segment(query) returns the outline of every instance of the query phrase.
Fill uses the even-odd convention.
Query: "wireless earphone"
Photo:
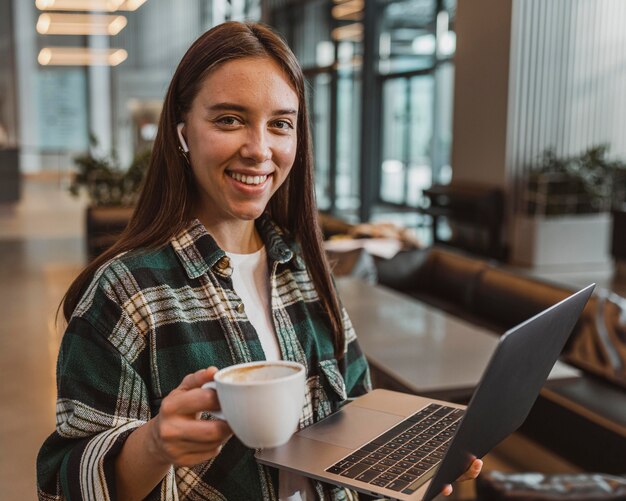
[[[187,144],[183,136],[182,131],[182,130],[184,126],[184,122],[179,122],[181,123],[178,123],[176,128],[180,144],[184,153],[188,153],[189,149]]]

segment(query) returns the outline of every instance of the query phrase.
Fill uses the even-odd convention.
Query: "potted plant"
[[[513,261],[519,264],[537,266],[570,264],[609,264],[609,242],[611,234],[611,208],[623,203],[626,166],[623,162],[607,159],[608,145],[596,145],[577,155],[561,158],[550,148],[543,152],[537,163],[530,171],[524,184],[520,214],[516,215]]]
[[[99,156],[90,151],[82,155],[77,156],[74,161],[78,169],[70,185],[69,190],[72,195],[77,196],[82,192],[86,192],[89,202],[86,212],[86,242],[88,258],[92,259],[114,243],[117,237],[125,227],[132,213],[150,157],[150,151],[143,151],[136,154],[128,168],[123,170],[116,156]],[[92,137],[92,147],[96,144]]]

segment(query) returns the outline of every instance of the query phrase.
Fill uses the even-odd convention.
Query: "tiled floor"
[[[35,458],[40,445],[54,427],[55,367],[59,340],[63,326],[54,324],[56,309],[67,287],[84,262],[83,231],[83,214],[84,202],[71,198],[58,180],[38,181],[25,182],[22,200],[17,206],[0,206],[0,320],[0,424],[0,501],[24,501],[36,499],[35,478]],[[546,454],[538,447],[513,437],[498,455],[488,456],[486,467],[503,469],[516,468],[520,457],[532,458],[536,468],[547,472],[570,470],[570,466]],[[564,275],[574,284],[594,279],[607,286],[615,288],[611,274],[582,271],[577,274]],[[550,278],[564,280],[562,275]],[[515,450],[514,458],[508,454]]]

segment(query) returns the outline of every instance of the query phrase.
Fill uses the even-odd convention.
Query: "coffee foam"
[[[269,363],[265,365],[235,368],[228,371],[221,377],[222,381],[229,383],[237,383],[256,382],[267,381],[287,377],[296,374],[299,370],[299,368]]]

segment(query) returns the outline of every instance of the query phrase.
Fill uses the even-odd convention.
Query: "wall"
[[[493,182],[503,186],[524,173],[544,149],[551,146],[561,155],[575,154],[594,144],[610,143],[612,155],[626,158],[626,34],[623,28],[626,18],[626,2],[618,0],[474,0],[459,2],[456,21],[457,39],[453,149],[453,179]]]
[[[474,181],[499,185],[507,190],[507,239],[515,250],[523,236],[514,239],[513,230],[521,217],[515,212],[522,193],[525,175],[546,148],[553,147],[560,156],[578,154],[591,146],[603,143],[610,144],[609,156],[626,159],[626,32],[623,28],[626,18],[626,2],[621,0],[476,0],[470,2],[460,0],[456,19],[457,39],[454,120],[452,155],[453,181]]]
[[[452,157],[453,181],[473,181],[490,183],[504,186],[506,181],[505,169],[509,76],[509,56],[512,0],[460,0],[457,5],[455,25],[457,40],[455,60],[455,78]]]
[[[513,9],[514,29],[512,33],[510,103],[507,169],[520,177],[535,162],[539,154],[550,146],[560,155],[577,154],[589,147],[601,143],[611,144],[610,154],[626,159],[626,29],[626,2],[620,0],[515,0]]]

